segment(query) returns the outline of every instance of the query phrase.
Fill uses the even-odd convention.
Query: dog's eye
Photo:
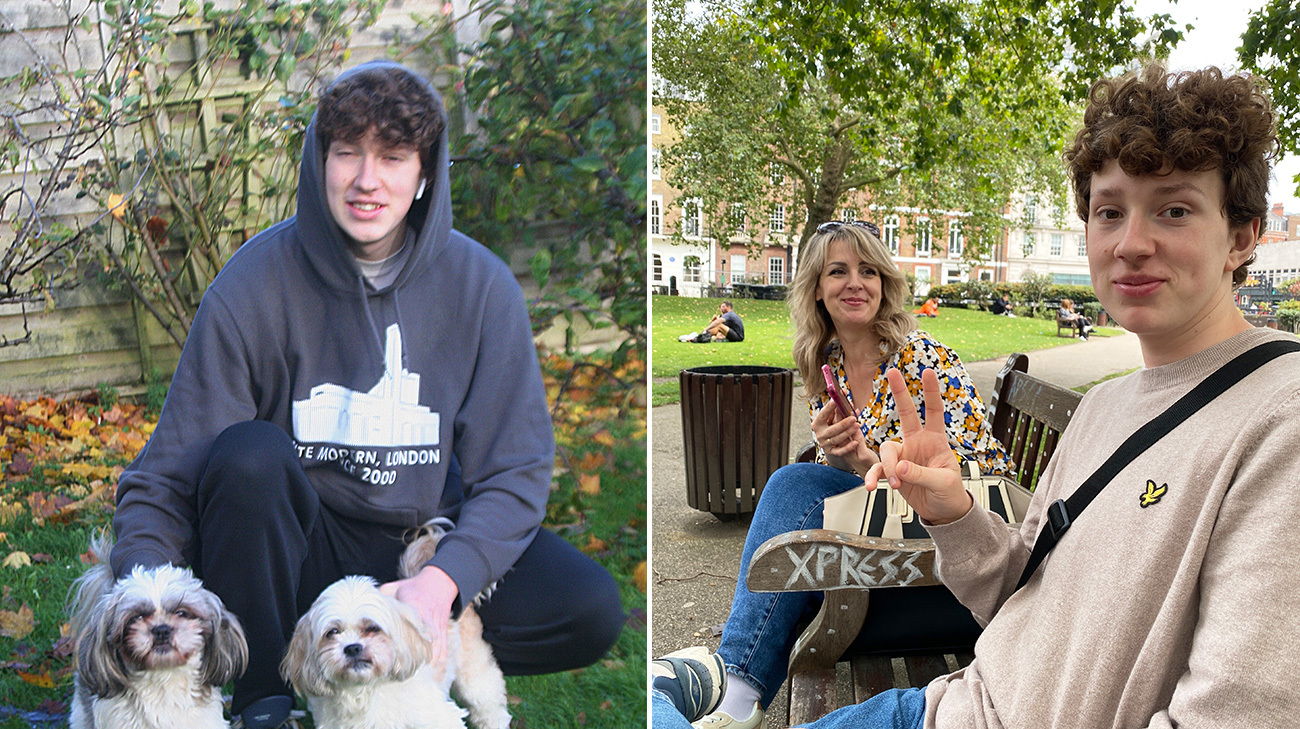
[[[325,634],[327,638],[336,636],[341,632],[339,628],[334,627],[327,630]]]
[[[192,613],[184,608],[178,608],[172,612],[173,614],[180,618],[184,619],[188,619],[192,617]]]
[[[379,626],[375,625],[368,625],[363,629],[364,634],[369,635],[377,634],[382,632],[382,630]]]

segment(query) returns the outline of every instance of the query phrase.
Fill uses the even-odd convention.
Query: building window
[[[652,280],[655,282],[661,282],[663,278],[663,269],[662,258],[660,254],[653,254]]]
[[[944,283],[947,284],[959,283],[964,280],[959,267],[954,267],[946,266],[944,269]]]
[[[883,227],[884,242],[887,246],[892,254],[898,254],[899,250],[899,231],[900,219],[898,215],[890,215],[885,217]]]
[[[1029,221],[1031,225],[1035,223],[1037,219],[1037,204],[1036,197],[1032,195],[1025,196],[1024,206],[1025,218]]]
[[[1076,235],[1077,254],[1079,257],[1086,258],[1087,256],[1086,235]]]
[[[776,204],[773,208],[770,214],[769,225],[769,231],[775,233],[784,232],[785,228],[785,212],[783,204]]]
[[[858,220],[858,211],[853,208],[842,208],[840,218],[841,222],[850,223]]]
[[[700,279],[700,265],[699,260],[692,256],[687,258],[684,262],[684,282],[695,283],[699,283]]]
[[[956,258],[962,255],[964,247],[964,238],[960,220],[953,220],[949,222],[948,241],[948,255],[952,258]]]
[[[1035,243],[1035,235],[1031,232],[1026,232],[1022,250],[1024,258],[1034,255]]]
[[[650,201],[650,231],[651,235],[661,235],[662,231],[662,196],[658,195],[653,195]]]
[[[774,186],[780,186],[785,184],[785,177],[782,167],[777,163],[771,163],[769,166],[769,171],[770,183]]]
[[[661,133],[661,118],[659,114],[652,114],[650,122],[651,133],[656,135]]]
[[[915,293],[919,296],[924,296],[929,293],[932,271],[930,265],[918,266],[914,269],[914,273],[916,280]]]
[[[746,232],[746,218],[745,205],[738,203],[733,203],[728,206],[729,221],[732,227],[737,231],[741,233]]]
[[[983,282],[992,282],[992,271],[985,269],[980,271],[979,280]]]
[[[920,218],[917,222],[917,229],[915,241],[916,256],[927,256],[931,255],[932,241],[932,227],[930,218]]]
[[[651,174],[652,179],[656,180],[661,179],[660,168],[660,150],[651,147],[651,158],[650,162]]]
[[[734,254],[730,256],[731,265],[731,271],[730,280],[733,282],[745,282],[747,256],[743,254]]]
[[[702,203],[697,199],[693,199],[682,202],[683,215],[681,227],[683,236],[688,237],[700,237],[702,234]]]
[[[768,283],[772,285],[784,285],[784,258],[777,256],[769,257],[769,270]]]
[[[1062,255],[1063,249],[1063,234],[1052,234],[1050,238],[1050,255],[1058,257]]]

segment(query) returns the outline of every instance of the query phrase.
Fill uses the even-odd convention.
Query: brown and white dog
[[[107,562],[113,540],[103,535],[92,539],[90,550],[100,561],[75,582],[71,607],[76,659],[73,702],[69,722],[70,729],[221,729],[229,726],[222,712],[221,686],[243,673],[248,657],[247,643],[237,618],[189,570],[168,565],[151,569],[139,567],[116,581]]]
[[[347,576],[325,589],[297,625],[287,653],[281,665],[281,674],[306,698],[314,721],[320,729],[464,729],[466,711],[450,699],[451,690],[468,709],[469,720],[477,729],[509,729],[505,679],[482,635],[482,624],[472,606],[448,627],[446,661],[433,664],[431,644],[420,619],[412,608],[382,593],[371,577]],[[431,557],[449,522],[437,519],[424,526],[402,556],[399,573],[404,578],[417,573]]]

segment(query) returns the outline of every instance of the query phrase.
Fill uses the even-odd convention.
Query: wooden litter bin
[[[686,466],[687,500],[691,507],[725,519],[753,513],[765,483],[772,472],[788,462],[793,379],[793,371],[783,368],[759,366],[711,366],[685,369],[679,373]]]

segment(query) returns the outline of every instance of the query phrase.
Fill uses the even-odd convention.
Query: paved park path
[[[737,521],[721,522],[710,514],[687,507],[685,497],[684,456],[680,408],[675,404],[652,408],[650,425],[651,451],[651,657],[694,644],[717,648],[719,631],[729,612],[747,525]],[[1088,341],[1030,352],[1029,373],[1068,388],[1089,384],[1112,374],[1127,372],[1142,365],[1137,336],[1127,333],[1113,337],[1094,337]],[[965,364],[982,398],[990,398],[996,375],[1006,361],[1002,358]],[[807,407],[796,386],[791,421],[791,452],[812,438],[806,415]],[[784,716],[784,690],[767,713],[771,717]],[[770,717],[767,726],[784,729],[785,724]]]

